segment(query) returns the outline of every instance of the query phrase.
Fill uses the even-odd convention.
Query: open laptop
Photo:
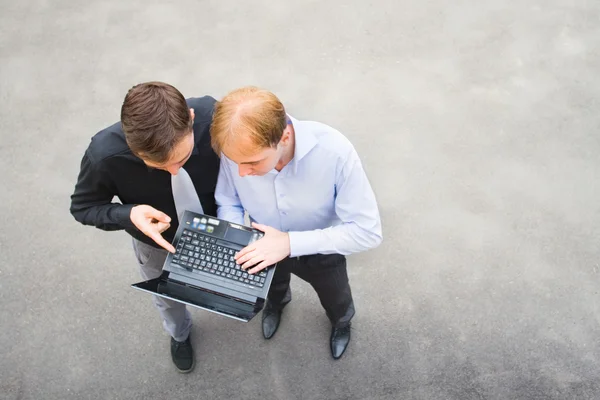
[[[245,322],[249,321],[261,311],[264,306],[276,266],[276,264],[252,275],[242,270],[233,257],[235,253],[263,236],[263,232],[206,215],[185,210],[173,242],[176,253],[169,253],[164,263],[162,276],[154,279],[133,284],[133,288]]]

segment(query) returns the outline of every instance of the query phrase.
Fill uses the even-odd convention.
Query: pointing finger
[[[153,239],[156,243],[168,251],[175,254],[175,250],[173,246],[168,242],[156,231],[151,231],[148,236]]]

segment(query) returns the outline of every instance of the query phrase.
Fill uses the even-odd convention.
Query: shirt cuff
[[[133,223],[130,216],[132,208],[138,204],[127,204],[125,205],[117,206],[114,210],[114,217],[118,224],[122,226],[125,229],[138,229]]]
[[[290,257],[295,257],[312,254],[317,254],[322,240],[321,236],[320,231],[306,231],[304,232],[288,232],[289,239],[290,245]]]

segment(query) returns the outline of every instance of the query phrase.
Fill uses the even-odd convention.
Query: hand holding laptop
[[[171,253],[175,253],[175,248],[162,237],[161,233],[170,227],[170,217],[164,213],[148,205],[139,205],[132,208],[130,215],[130,218],[133,224],[143,233],[154,240],[159,245]]]
[[[260,239],[239,251],[235,258],[237,263],[244,270],[248,270],[248,273],[255,274],[263,269],[280,261],[290,254],[290,245],[288,233],[280,231],[274,228],[262,224],[252,223],[252,227],[265,233],[265,235]],[[249,270],[252,266],[256,266]]]

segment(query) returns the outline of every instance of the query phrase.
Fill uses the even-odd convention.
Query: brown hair
[[[274,94],[266,90],[251,86],[247,86],[235,90],[227,94],[221,101],[216,103],[210,130],[211,134],[211,144],[215,152],[220,155],[223,148],[230,142],[243,135],[248,135],[254,147],[239,150],[248,155],[266,147],[275,147],[280,141],[287,124],[287,116],[284,106]]]
[[[125,97],[121,110],[121,122],[127,143],[133,153],[153,162],[161,164],[167,161],[170,153],[183,137],[190,133],[193,124],[188,106],[182,94],[175,88],[168,84],[160,82],[145,82],[131,88]]]

